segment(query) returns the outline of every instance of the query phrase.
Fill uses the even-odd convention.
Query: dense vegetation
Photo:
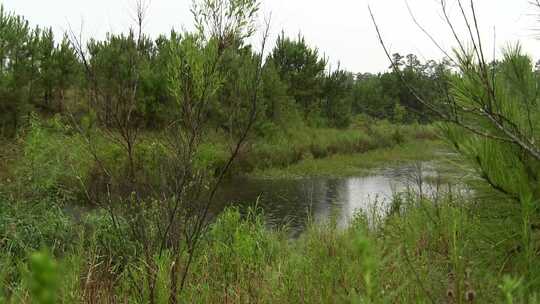
[[[259,2],[252,0],[194,0],[195,32],[175,32],[153,39],[142,32],[146,6],[139,0],[135,27],[127,33],[110,34],[103,40],[85,40],[71,32],[58,42],[50,29],[34,28],[22,17],[0,10],[0,303],[161,303],[196,302],[331,303],[478,302],[537,303],[540,284],[539,202],[538,89],[540,75],[518,46],[507,50],[502,60],[488,63],[481,52],[480,36],[472,35],[470,52],[459,38],[455,58],[421,63],[415,55],[388,54],[391,64],[388,72],[377,74],[354,74],[338,67],[335,71],[301,35],[293,39],[282,34],[264,59],[267,31],[261,48],[247,43],[255,31]],[[474,195],[467,197],[452,191],[428,194],[412,190],[396,194],[386,214],[358,214],[347,228],[338,227],[331,217],[326,224],[314,223],[297,239],[291,240],[286,228],[267,228],[262,210],[230,208],[217,216],[210,211],[222,181],[236,175],[276,176],[288,170],[290,174],[315,175],[322,172],[310,165],[319,160],[345,175],[353,164],[367,168],[373,159],[399,158],[390,152],[423,155],[439,136],[454,149]],[[367,157],[359,158],[354,154],[370,152]]]
[[[195,51],[214,52],[220,56],[219,67],[219,86],[209,99],[212,104],[204,114],[216,130],[234,133],[236,119],[246,119],[250,90],[246,85],[257,64],[256,51],[239,38],[228,37],[218,45],[208,45],[195,34],[171,32],[154,40],[135,29],[126,34],[109,34],[103,42],[92,39],[85,44],[71,33],[58,42],[50,29],[32,28],[23,17],[13,15],[2,8],[0,14],[2,45],[0,57],[2,61],[1,81],[2,109],[1,134],[5,137],[12,137],[29,125],[30,113],[66,116],[73,113],[78,122],[84,120],[87,124],[112,125],[122,106],[131,105],[137,126],[146,130],[158,130],[164,128],[171,119],[171,111],[176,108],[177,97],[170,87],[172,65],[178,65]],[[276,130],[299,126],[348,128],[358,114],[364,114],[381,119],[387,119],[396,123],[427,122],[431,117],[408,91],[394,71],[380,74],[355,74],[338,68],[333,71],[324,58],[300,36],[292,39],[281,34],[262,68],[258,115],[256,131],[260,135],[272,135]],[[395,53],[394,59],[410,82],[432,96],[437,96],[438,90],[433,80],[441,77],[448,68],[448,64],[431,61],[422,64],[412,53],[404,57]],[[204,69],[204,62],[196,62]]]

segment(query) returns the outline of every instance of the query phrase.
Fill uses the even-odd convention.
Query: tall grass
[[[120,146],[105,140],[105,135],[97,130],[86,130],[92,138],[92,145],[88,145],[85,138],[59,116],[44,121],[35,117],[30,120],[29,128],[22,135],[20,143],[12,148],[20,151],[16,157],[10,156],[8,171],[10,182],[2,183],[22,199],[51,199],[60,203],[77,203],[103,200],[106,193],[123,190],[106,188],[111,182],[107,178],[116,179],[119,186],[126,179],[128,162]],[[302,127],[282,130],[270,136],[252,138],[242,149],[234,167],[233,174],[253,173],[267,175],[263,171],[287,168],[303,162],[332,157],[363,153],[379,149],[387,149],[406,143],[413,143],[420,139],[435,139],[435,132],[432,126],[412,125],[396,125],[384,121],[362,124],[346,130]],[[137,178],[142,188],[158,188],[164,182],[158,172],[167,167],[168,157],[159,136],[146,132],[140,136],[138,145],[134,152]],[[224,166],[230,153],[223,134],[208,135],[208,140],[201,145],[194,158],[194,166],[217,172]],[[108,177],[103,176],[102,167],[108,168]],[[8,162],[2,160],[0,166],[5,167]]]
[[[538,214],[533,201],[523,199],[521,204],[509,204],[506,197],[492,196],[461,197],[458,192],[431,198],[407,193],[395,197],[392,211],[375,221],[360,213],[347,228],[340,227],[330,219],[325,223],[309,223],[308,228],[298,239],[290,239],[287,230],[268,230],[260,210],[241,211],[235,208],[226,209],[205,231],[181,297],[185,302],[210,303],[537,303],[540,278]],[[92,164],[86,150],[78,148],[81,139],[70,134],[63,124],[54,121],[49,124],[34,124],[29,131],[20,156],[15,165],[16,172],[21,173],[14,189],[27,191],[34,195],[14,195],[11,185],[0,189],[0,303],[147,303],[149,291],[140,283],[147,277],[145,263],[149,260],[141,256],[140,244],[131,243],[124,236],[129,226],[123,225],[121,215],[116,219],[119,229],[112,229],[109,214],[101,212],[75,213],[63,204],[64,200],[78,196],[70,193],[77,183],[92,181]],[[351,160],[345,155],[432,137],[430,127],[400,126],[381,123],[348,130],[316,129],[297,129],[283,136],[251,142],[251,148],[242,152],[245,167],[288,166],[303,160],[301,165],[322,157],[339,161]],[[175,261],[166,253],[152,257],[156,267],[158,303],[166,303],[170,286],[170,271],[174,263],[185,266],[187,255]],[[206,143],[198,154],[195,165],[204,167],[219,166],[219,153],[225,148],[217,141]],[[160,162],[160,147],[149,137],[141,139],[145,143],[136,155],[141,161]],[[117,163],[120,175],[123,160],[118,158],[114,148],[100,145],[105,160]],[[366,155],[371,163],[376,158],[389,160],[384,149]],[[411,155],[420,150],[413,147]],[[58,157],[63,151],[68,157]]]
[[[471,201],[458,195],[439,195],[435,201],[410,194],[395,196],[399,203],[392,212],[376,221],[379,225],[370,225],[366,215],[358,214],[348,227],[338,227],[332,219],[322,223],[310,223],[307,230],[297,239],[290,239],[286,230],[269,230],[264,223],[264,215],[256,209],[245,213],[235,208],[226,210],[207,230],[197,254],[182,298],[185,302],[208,303],[497,303],[536,303],[537,295],[534,291],[540,289],[540,262],[529,256],[537,254],[538,244],[530,241],[539,233],[510,222],[522,222],[523,218],[520,208],[507,211],[504,217],[495,216],[502,206],[486,200]],[[72,243],[77,245],[55,249],[56,262],[49,262],[42,256],[49,272],[51,263],[58,263],[57,281],[72,288],[59,288],[52,282],[58,302],[96,302],[116,301],[134,303],[145,303],[147,295],[137,282],[143,278],[143,262],[136,249],[130,249],[108,233],[106,216],[89,215],[80,228],[84,232]],[[4,301],[30,303],[36,291],[32,284],[40,278],[33,253],[40,248],[36,245],[26,248],[25,253],[8,251],[2,241],[3,254],[1,275]],[[169,272],[173,261],[166,255],[156,256],[159,300],[165,304],[169,281]],[[1,239],[18,237],[3,229]],[[495,210],[488,213],[481,212],[487,206]],[[44,241],[43,246],[53,246],[54,241]],[[30,222],[36,220],[30,217],[20,220]]]
[[[284,168],[304,160],[319,159],[335,155],[362,153],[381,148],[390,148],[400,144],[421,139],[436,139],[435,131],[431,126],[413,125],[397,125],[382,121],[344,130],[337,129],[311,128],[303,127],[279,132],[270,137],[255,140],[248,148],[239,161],[243,171],[262,170],[272,168]]]

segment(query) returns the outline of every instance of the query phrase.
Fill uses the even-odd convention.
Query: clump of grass
[[[15,161],[13,165],[16,178],[13,183],[17,190],[13,192],[40,199],[46,197],[61,201],[72,199],[75,195],[80,180],[85,178],[85,174],[89,172],[92,161],[91,157],[85,149],[84,140],[78,135],[73,135],[69,127],[58,117],[45,121],[32,117],[21,148],[21,154]]]

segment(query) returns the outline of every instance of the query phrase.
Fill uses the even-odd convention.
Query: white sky
[[[262,0],[261,22],[266,14],[272,13],[271,46],[282,29],[290,36],[295,36],[300,32],[306,37],[307,41],[329,57],[334,64],[339,60],[342,67],[355,72],[377,72],[385,70],[389,64],[378,42],[367,8],[368,4],[372,7],[384,37],[393,52],[398,52],[402,54],[415,53],[422,59],[441,58],[441,53],[415,25],[409,14],[404,0]],[[84,19],[84,35],[102,38],[108,31],[116,32],[125,31],[132,23],[134,0],[0,0],[6,9],[25,16],[33,24],[52,26],[55,32],[60,35],[69,25],[78,30]],[[528,0],[475,0],[486,51],[491,54],[494,46],[493,33],[495,27],[497,51],[507,43],[521,41],[525,51],[537,60],[540,43],[535,37],[535,27],[540,29],[540,25]],[[161,33],[168,33],[171,28],[191,28],[192,18],[190,11],[191,0],[150,0],[150,11],[145,30],[154,37]],[[448,49],[455,45],[448,29],[444,24],[438,0],[408,0],[413,11],[419,21]],[[458,8],[454,0],[447,0],[449,10],[458,24],[462,21],[457,16]],[[463,0],[468,8],[468,0]]]

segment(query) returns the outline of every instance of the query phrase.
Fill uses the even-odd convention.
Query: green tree
[[[30,110],[30,84],[35,74],[35,70],[32,66],[32,57],[33,53],[32,44],[32,35],[33,31],[26,20],[19,16],[6,12],[2,5],[0,8],[0,135],[12,135],[20,125],[22,116]]]
[[[325,78],[323,87],[324,89],[324,113],[330,126],[343,128],[349,126],[352,116],[351,109],[352,111],[352,101],[353,97],[352,95],[354,84],[354,77],[352,73],[342,70],[338,68],[336,71],[332,72]]]
[[[36,51],[39,64],[38,93],[36,91],[36,100],[33,101],[38,107],[51,112],[58,112],[63,110],[66,99],[66,92],[79,81],[80,65],[73,49],[70,44],[69,40],[66,35],[58,46],[56,42],[51,28],[42,32],[39,41]]]
[[[306,122],[311,113],[316,112],[320,109],[320,102],[322,95],[322,86],[324,78],[324,71],[326,64],[325,60],[319,58],[318,50],[309,47],[303,37],[299,35],[296,41],[288,38],[283,33],[278,37],[276,45],[270,55],[269,59],[274,63],[283,82],[288,83],[288,95],[293,97],[300,106],[303,112]]]
[[[140,85],[143,81],[144,73],[148,68],[151,55],[154,45],[152,41],[145,36],[137,37],[133,29],[127,34],[108,34],[105,41],[91,40],[88,45],[88,52],[90,56],[87,60],[88,85],[90,86],[93,95],[91,109],[95,111],[101,123],[115,129],[126,127],[124,119],[130,116],[131,123],[139,125],[143,125],[144,109],[140,99],[141,95]]]
[[[353,99],[352,106],[355,114],[363,113],[379,119],[390,118],[394,104],[400,100],[397,97],[396,89],[393,85],[397,79],[391,74],[389,73],[379,74],[380,75],[366,74],[357,75],[353,90]]]
[[[297,106],[292,97],[288,95],[288,84],[281,79],[278,71],[273,61],[269,59],[266,61],[263,72],[263,94],[265,113],[265,117],[274,123],[286,127],[291,121],[291,117],[294,121],[294,115],[297,111]]]
[[[210,113],[214,118],[215,122],[230,135],[230,138],[234,138],[244,128],[246,123],[249,119],[249,115],[251,106],[252,82],[254,73],[257,68],[258,59],[258,55],[254,53],[249,45],[245,45],[240,41],[229,43],[229,47],[223,51],[219,67],[219,72],[223,76],[222,83],[214,102],[214,106]],[[265,114],[260,104],[259,109],[259,114]],[[259,118],[264,118],[260,115]]]
[[[445,129],[447,137],[459,151],[466,155],[477,165],[486,181],[495,188],[513,198],[520,200],[540,201],[540,186],[538,173],[540,169],[540,150],[535,143],[540,139],[537,122],[540,118],[540,111],[537,90],[538,79],[534,73],[531,59],[522,53],[521,48],[517,47],[506,50],[504,59],[500,64],[499,72],[487,81],[480,73],[481,69],[489,69],[474,62],[471,54],[459,57],[463,74],[452,77],[450,90],[454,103],[452,109],[459,120],[457,126],[447,124]]]
[[[481,54],[473,52],[458,53],[457,58],[461,74],[454,75],[450,80],[449,103],[450,111],[441,113],[448,122],[443,125],[444,135],[460,153],[470,160],[486,183],[506,197],[508,202],[521,209],[521,226],[518,241],[520,247],[519,262],[517,266],[527,281],[526,291],[532,293],[538,289],[538,263],[534,257],[540,246],[533,236],[534,232],[533,225],[538,219],[540,196],[540,155],[538,123],[540,119],[540,104],[538,96],[538,78],[534,72],[531,59],[523,54],[519,45],[505,50],[504,59],[494,71],[492,66],[488,65]]]

